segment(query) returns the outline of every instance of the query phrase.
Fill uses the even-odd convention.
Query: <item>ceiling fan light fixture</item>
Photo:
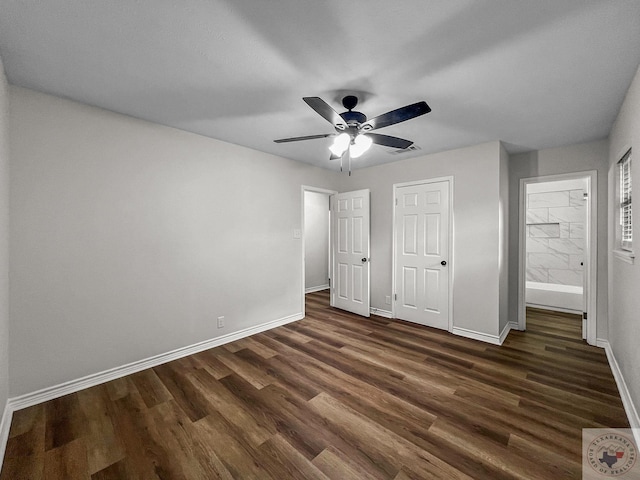
[[[335,128],[336,133],[301,136],[274,140],[277,143],[285,143],[331,137],[335,137],[333,142],[329,149],[331,153],[329,160],[342,159],[346,153],[350,165],[351,159],[360,157],[369,149],[372,143],[386,147],[406,149],[412,145],[412,141],[392,136],[368,132],[410,120],[430,112],[431,108],[423,101],[401,107],[370,119],[363,113],[353,110],[358,103],[358,98],[353,95],[347,95],[342,100],[343,107],[348,111],[341,113],[336,112],[333,107],[319,97],[302,97],[305,103]]]
[[[346,133],[342,133],[336,137],[333,143],[330,148],[331,153],[338,157],[342,156],[349,146],[350,140],[350,136]]]
[[[350,147],[350,156],[353,158],[358,158],[368,150],[373,143],[371,138],[362,134],[360,134],[355,138],[354,142]]]

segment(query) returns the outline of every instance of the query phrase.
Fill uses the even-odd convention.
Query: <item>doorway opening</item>
[[[305,314],[305,295],[316,292],[320,292],[314,296],[329,305],[329,297],[328,293],[330,286],[331,267],[330,244],[331,235],[330,196],[338,192],[310,186],[302,186],[302,303],[302,313]]]
[[[548,176],[522,179],[520,183],[520,270],[518,304],[519,329],[526,330],[527,308],[532,312],[541,311],[556,312],[579,323],[582,318],[582,338],[595,345],[596,337],[596,234],[596,171],[572,174]]]

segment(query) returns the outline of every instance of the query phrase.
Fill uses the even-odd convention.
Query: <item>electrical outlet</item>
[[[225,317],[223,316],[221,316],[217,318],[217,326],[219,329],[224,327],[224,323]]]
[[[385,299],[385,303],[388,305],[392,304],[391,303],[391,298],[390,296],[386,296]]]

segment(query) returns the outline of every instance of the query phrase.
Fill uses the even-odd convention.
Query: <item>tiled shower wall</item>
[[[526,277],[527,281],[578,286],[583,286],[583,269],[584,231],[586,208],[583,189],[566,189],[568,190],[551,191],[536,193],[527,193],[526,218],[526,248],[527,260]]]

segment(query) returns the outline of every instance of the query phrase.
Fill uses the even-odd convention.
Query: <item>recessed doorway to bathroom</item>
[[[595,288],[595,270],[590,266],[595,265],[592,254],[595,242],[594,220],[595,208],[595,193],[592,188],[595,183],[595,171],[579,174],[523,179],[521,183],[521,231],[520,254],[522,269],[519,321],[521,328],[526,328],[526,308],[574,314],[575,321],[582,324],[582,338],[595,342],[595,322],[595,318],[589,319],[589,314],[595,317],[595,291],[591,291],[591,287]]]

